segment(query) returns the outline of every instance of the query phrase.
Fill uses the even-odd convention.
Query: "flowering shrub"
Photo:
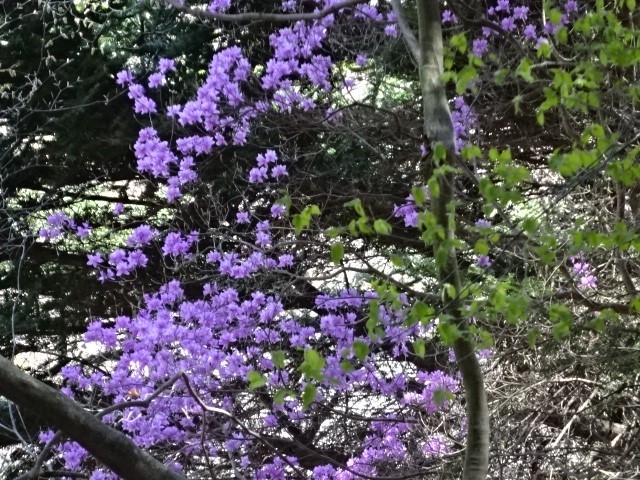
[[[212,239],[209,231],[183,231],[176,227],[162,233],[149,224],[135,226],[119,249],[88,254],[87,261],[102,282],[123,281],[151,263],[153,250],[176,278],[143,296],[133,314],[94,320],[83,338],[104,362],[97,368],[75,365],[63,369],[66,395],[101,408],[111,404],[104,420],[127,433],[140,447],[166,452],[165,462],[185,474],[210,469],[241,470],[247,478],[266,479],[295,478],[346,479],[386,477],[401,464],[408,475],[428,472],[431,466],[456,451],[467,430],[458,397],[462,381],[453,363],[430,363],[425,348],[438,337],[449,347],[463,334],[445,315],[424,303],[425,291],[414,290],[380,268],[363,282],[348,278],[344,245],[333,238],[391,234],[391,224],[382,218],[371,219],[359,199],[348,203],[359,217],[330,235],[312,223],[322,209],[287,188],[298,170],[292,157],[275,147],[259,149],[253,165],[239,167],[238,184],[261,193],[222,220],[226,237]],[[181,104],[163,105],[160,94],[180,67],[180,59],[160,59],[151,75],[122,70],[115,81],[126,90],[135,110],[146,123],[133,147],[139,175],[147,181],[161,186],[167,205],[188,205],[197,191],[200,165],[213,161],[222,149],[251,147],[251,135],[268,115],[292,115],[315,110],[332,117],[336,65],[325,49],[335,25],[346,17],[356,24],[376,24],[389,40],[398,35],[397,17],[384,2],[373,2],[311,20],[297,21],[268,35],[271,57],[256,66],[240,46],[223,46],[215,53],[194,98]],[[489,57],[502,31],[519,35],[531,52],[545,44],[577,15],[577,4],[569,0],[562,15],[539,26],[530,16],[529,7],[500,0],[486,11],[495,28],[484,27],[472,43],[470,64]],[[433,303],[463,300],[460,309],[477,347],[492,343],[475,319],[515,323],[527,315],[526,295],[507,296],[508,286],[491,284],[485,292],[472,282],[462,292],[446,282]],[[445,239],[428,207],[439,196],[437,171],[428,186],[419,186],[387,215],[432,247]],[[480,177],[478,189],[489,206],[507,207],[520,202],[515,187],[530,177],[509,164],[510,153],[490,152],[498,181]],[[471,142],[480,122],[466,93],[476,80],[457,80],[458,94],[450,103],[457,150],[465,159],[476,159]],[[491,275],[499,236],[491,221],[480,217],[470,228],[475,244],[462,245],[460,255],[484,275]],[[315,236],[310,248],[322,248],[341,271],[328,275],[334,284],[323,284],[308,271],[297,272],[296,237]],[[71,441],[53,447],[62,465],[68,471],[89,471],[92,480],[113,478]],[[49,217],[39,236],[49,241],[70,232],[85,238],[91,229],[59,211]],[[295,289],[303,272],[315,290],[311,305],[287,305],[287,289]],[[571,259],[580,289],[595,289],[598,285],[591,266],[581,257]],[[205,10],[214,16],[232,11],[231,1],[212,1]],[[361,69],[376,61],[369,53],[358,52],[349,60]],[[201,292],[187,294],[193,270],[206,280]],[[454,27],[461,21],[452,11],[444,10],[442,23]],[[282,2],[281,12],[296,12],[298,2]],[[171,124],[173,136],[161,134],[163,121]],[[421,144],[421,156],[439,155]],[[459,53],[466,53],[466,40],[457,39]],[[316,7],[325,9],[338,2],[322,1]],[[112,214],[124,216],[124,206],[117,205]],[[49,432],[41,434],[43,444],[52,440]],[[320,265],[316,277],[321,278],[327,265]],[[434,249],[436,271],[441,253]],[[390,259],[404,268],[403,258]]]

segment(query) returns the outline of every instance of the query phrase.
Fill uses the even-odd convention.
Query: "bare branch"
[[[401,7],[400,0],[391,0],[392,9],[397,18],[397,23],[403,38],[407,45],[415,63],[419,65],[420,59],[420,48],[417,40],[411,28],[406,19]]]
[[[210,12],[210,11],[185,5],[181,0],[165,0],[167,4],[179,10],[203,19],[208,19],[229,22],[241,23],[246,22],[290,22],[310,20],[318,20],[346,8],[352,7],[361,3],[365,3],[365,0],[346,0],[320,10],[309,13],[277,13],[251,12],[235,14],[219,13]]]

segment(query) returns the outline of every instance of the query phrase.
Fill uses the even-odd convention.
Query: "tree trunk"
[[[487,401],[482,372],[471,340],[467,335],[467,320],[461,313],[461,304],[458,297],[462,288],[462,284],[455,249],[451,242],[455,236],[453,174],[449,173],[438,176],[439,195],[431,198],[431,209],[445,233],[444,240],[436,240],[434,250],[437,256],[439,251],[445,254],[446,260],[439,267],[439,278],[442,284],[447,283],[455,286],[456,298],[448,299],[444,312],[454,319],[463,336],[455,342],[454,347],[458,367],[461,373],[465,392],[468,425],[463,480],[483,480],[487,478],[489,450],[489,419]],[[419,62],[423,109],[424,133],[432,148],[439,144],[445,147],[446,157],[439,162],[452,164],[456,161],[455,135],[445,90],[440,80],[443,70],[441,18],[438,0],[418,0],[419,44],[420,55]],[[432,167],[422,171],[433,171]],[[434,157],[430,161],[438,161]]]

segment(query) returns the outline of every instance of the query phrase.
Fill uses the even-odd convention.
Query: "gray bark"
[[[453,240],[455,223],[449,219],[456,212],[448,210],[454,198],[453,175],[448,174],[439,176],[440,196],[431,199],[432,211],[445,232],[445,242],[438,241],[434,246],[435,252],[446,248],[446,260],[439,268],[440,282],[452,284],[455,288],[456,298],[449,300],[444,311],[452,317],[464,335],[453,344],[458,367],[462,376],[465,393],[468,427],[464,465],[463,480],[483,480],[487,478],[489,453],[489,436],[490,432],[488,408],[483,376],[472,342],[465,334],[467,329],[467,321],[461,314],[461,303],[457,297],[461,291],[462,285],[455,249],[446,240]],[[419,43],[420,47],[420,77],[423,107],[424,134],[432,146],[442,143],[447,153],[445,162],[454,163],[456,158],[454,129],[444,86],[440,79],[443,72],[441,17],[438,0],[418,0]],[[422,171],[432,171],[432,168],[426,168]]]

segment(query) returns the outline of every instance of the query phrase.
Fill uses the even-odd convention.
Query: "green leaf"
[[[318,206],[314,204],[315,205],[311,205],[305,208],[306,209],[308,208],[311,215],[321,215],[321,211],[319,207]]]
[[[305,387],[303,391],[302,398],[302,405],[304,409],[308,408],[314,401],[316,397],[317,393],[317,387],[309,382]]]
[[[438,199],[440,195],[440,188],[439,183],[437,178],[433,177],[429,179],[428,184],[430,195],[433,199]]]
[[[353,344],[353,349],[357,359],[362,362],[366,358],[369,353],[369,348],[368,344],[361,340],[355,340]]]
[[[494,74],[494,82],[499,86],[503,84],[508,76],[509,76],[511,72],[510,69],[506,68],[501,68],[503,69],[498,69]]]
[[[425,201],[425,193],[422,187],[416,186],[411,189],[411,194],[413,198],[415,203],[418,207],[422,207]]]
[[[553,24],[556,25],[560,25],[562,21],[562,13],[560,10],[556,9],[551,9],[548,14],[549,21]]]
[[[424,339],[421,338],[416,340],[412,343],[413,350],[415,354],[421,358],[425,356],[426,352],[426,348]]]
[[[489,251],[489,247],[488,242],[484,239],[480,239],[475,242],[474,250],[477,254],[482,255],[488,255]]]
[[[354,237],[358,237],[360,235],[359,234],[356,222],[355,220],[351,220],[348,226],[349,234]]]
[[[586,325],[594,330],[599,333],[602,333],[605,329],[606,325],[604,319],[599,315],[592,320],[586,323]]]
[[[462,333],[460,331],[456,326],[451,323],[447,322],[441,322],[437,328],[438,333],[443,343],[447,346],[452,347],[456,340],[462,337]]]
[[[341,262],[343,258],[344,254],[344,245],[340,242],[336,243],[331,246],[331,254],[330,252],[331,259],[334,264],[339,265]]]
[[[326,228],[325,233],[329,239],[333,239],[342,234],[344,229],[335,227],[331,227],[327,229]]]
[[[564,305],[560,304],[553,304],[549,309],[549,317],[552,322],[557,323],[569,323],[573,320],[573,316],[569,308]]]
[[[447,151],[445,146],[441,143],[437,143],[434,148],[434,153],[433,157],[436,162],[440,162],[446,160],[447,155]]]
[[[399,268],[403,268],[405,264],[404,261],[402,257],[396,254],[392,254],[390,257],[390,260],[393,265]]]
[[[368,234],[372,233],[372,230],[369,224],[369,220],[367,216],[361,216],[356,220],[356,224],[359,231],[364,234]]]
[[[392,228],[390,224],[386,221],[382,219],[376,219],[374,222],[374,229],[378,234],[383,235],[388,235],[392,232]]]
[[[286,352],[282,350],[278,350],[276,351],[272,351],[271,354],[271,358],[275,367],[280,369],[285,368],[286,364],[285,365],[286,357]]]
[[[323,378],[322,371],[326,363],[326,361],[316,350],[312,349],[305,349],[303,357],[303,362],[298,369],[304,373],[308,377],[320,380]]]
[[[346,360],[342,360],[341,363],[341,370],[346,373],[348,373],[356,370],[355,366],[352,363]]]
[[[462,149],[461,156],[462,154],[463,159],[467,160],[471,160],[482,157],[482,150],[476,145],[465,145]]]
[[[444,289],[449,299],[455,299],[456,297],[456,289],[454,285],[453,284],[445,283],[444,285]]]
[[[551,47],[549,43],[550,42],[543,42],[538,45],[536,54],[537,58],[543,58],[547,59],[550,58],[551,54]]]
[[[255,371],[251,371],[247,373],[247,378],[249,382],[249,388],[254,390],[263,386],[267,383],[267,378],[263,375]]]
[[[433,391],[433,399],[434,403],[438,406],[443,406],[446,402],[454,400],[455,398],[454,394],[446,390],[441,389],[437,389]]]
[[[287,194],[277,200],[273,203],[282,205],[285,207],[287,214],[292,204],[292,202],[291,197]]]
[[[526,218],[522,223],[522,227],[524,231],[531,235],[535,234],[538,229],[539,223],[538,225],[538,221],[534,218]]]
[[[369,316],[365,325],[367,329],[368,335],[371,339],[376,339],[377,335],[376,331],[379,324],[380,307],[378,301],[372,299],[369,303]]]
[[[552,333],[555,339],[559,341],[565,338],[570,335],[571,331],[570,330],[570,324],[564,321],[555,324],[552,329]]]
[[[299,214],[295,214],[292,219],[292,223],[295,229],[296,234],[299,234],[303,230],[309,226],[311,219],[313,215],[320,215],[321,211],[317,205],[309,205],[304,208]]]
[[[466,36],[464,32],[457,34],[452,36],[449,42],[451,47],[458,50],[460,53],[464,54],[467,49],[467,40]]]
[[[471,83],[478,78],[478,73],[475,67],[471,65],[467,65],[459,71],[457,75],[456,90],[458,94],[464,93],[468,88],[470,83]]]
[[[357,215],[361,216],[365,216],[365,212],[360,199],[356,198],[345,203],[344,206],[347,207],[352,207],[355,211]]]
[[[525,58],[521,60],[519,65],[516,69],[516,74],[522,78],[529,83],[533,83],[535,79],[531,73],[531,68],[533,63],[529,58]]]

